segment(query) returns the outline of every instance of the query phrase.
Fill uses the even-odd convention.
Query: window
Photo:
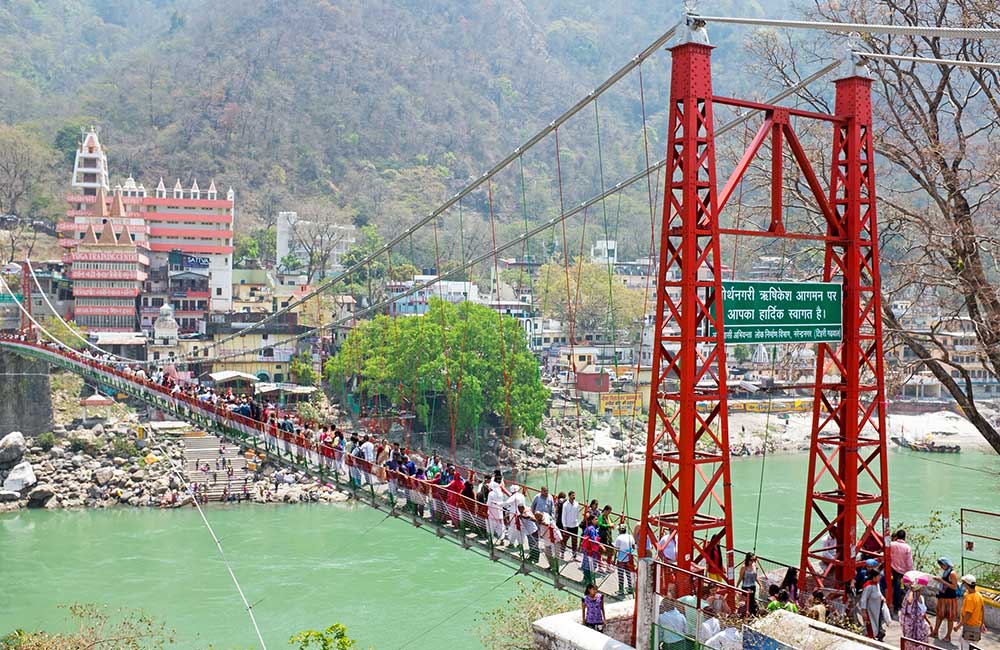
[[[274,349],[272,348],[265,348],[262,352],[262,356],[267,357],[273,357],[274,355]]]
[[[217,296],[221,296],[222,294],[222,287],[216,287],[216,294]]]
[[[283,374],[281,373],[276,373],[274,376],[274,381],[277,383],[281,383],[283,380]]]

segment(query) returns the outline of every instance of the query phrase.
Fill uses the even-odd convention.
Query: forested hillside
[[[306,0],[295,2],[264,0],[10,0],[0,4],[0,121],[26,129],[43,143],[68,152],[81,124],[99,124],[116,176],[132,173],[141,180],[208,178],[237,190],[241,232],[273,221],[277,209],[294,209],[307,197],[320,197],[357,224],[373,223],[386,232],[413,220],[565,109],[679,18],[681,8],[658,3],[587,0],[519,0],[466,3],[449,0]],[[638,101],[611,95],[601,116],[608,182],[636,168],[634,146],[641,123]],[[567,136],[562,153],[567,175],[577,174],[568,198],[581,199],[596,188],[597,179],[573,153],[580,144]],[[49,183],[51,197],[35,197],[16,211],[58,214],[69,168],[59,166]],[[727,63],[740,58],[739,41],[723,27],[713,28],[713,39],[732,45],[719,51],[719,72],[731,86],[749,86]],[[663,122],[666,68],[650,68],[646,81],[651,126]],[[703,9],[747,15],[761,11],[760,5],[723,0]],[[525,173],[540,184],[551,180],[551,161],[533,161]],[[651,130],[657,157],[663,152],[654,126]]]

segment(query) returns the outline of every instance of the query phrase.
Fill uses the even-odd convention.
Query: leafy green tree
[[[303,352],[293,357],[290,364],[290,373],[294,382],[301,385],[308,386],[315,386],[319,379],[318,375],[314,369],[311,355],[307,352]]]
[[[236,264],[245,264],[256,261],[260,259],[260,243],[257,238],[252,235],[246,234],[237,235],[234,256]]]
[[[383,295],[382,285],[387,273],[387,265],[384,259],[378,258],[363,265],[346,279],[346,285],[345,292],[352,294],[355,298],[369,305],[379,301]],[[356,244],[344,253],[341,259],[341,263],[344,268],[349,268],[370,256],[384,246],[384,239],[375,226],[366,225],[361,227]]]
[[[392,319],[384,315],[361,323],[350,334],[338,354],[327,361],[324,371],[330,383],[355,380],[363,397],[403,407],[412,407],[426,428],[431,426],[430,413],[435,410],[453,422],[456,432],[471,432],[487,413],[503,426],[537,436],[549,393],[540,380],[537,360],[528,349],[524,330],[516,320],[508,316],[499,321],[496,311],[467,301],[456,306],[432,297],[428,313],[422,316]],[[434,401],[443,401],[441,408],[434,409]]]
[[[59,129],[56,133],[53,140],[53,146],[62,156],[64,163],[68,166],[72,166],[74,162],[78,144],[81,134],[80,125],[68,124]]]
[[[77,337],[73,333],[86,337],[86,329],[78,325],[72,320],[66,321],[65,325],[58,319],[53,316],[49,316],[41,321],[41,325],[51,334],[51,339],[58,341],[69,347],[78,350],[82,350],[87,345]],[[49,339],[44,334],[40,332],[42,339]]]
[[[613,331],[619,335],[639,326],[645,301],[642,290],[621,287],[613,281],[609,283],[608,266],[587,262],[571,264],[568,270],[570,287],[567,292],[566,270],[560,262],[548,262],[540,267],[535,288],[536,294],[545,316],[558,319],[567,323],[575,320],[576,332],[596,331],[605,333],[610,337]]]
[[[300,650],[310,650],[314,648],[318,650],[350,650],[355,647],[356,641],[348,637],[346,627],[339,623],[335,623],[322,631],[306,630],[293,635],[289,640],[289,644],[295,646]]]
[[[302,268],[303,264],[302,260],[294,253],[290,253],[285,256],[278,262],[281,269],[287,272],[293,272]]]

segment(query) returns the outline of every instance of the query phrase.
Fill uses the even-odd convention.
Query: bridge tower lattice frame
[[[656,294],[657,304],[638,556],[655,555],[650,544],[668,534],[676,539],[676,564],[685,571],[710,562],[706,547],[711,536],[721,533],[728,551],[727,567],[733,568],[732,509],[727,411],[727,385],[720,235],[759,236],[815,241],[825,246],[824,280],[843,282],[843,341],[839,344],[818,344],[814,384],[797,386],[815,391],[799,575],[800,583],[839,587],[854,574],[859,547],[887,563],[888,500],[881,308],[872,134],[871,79],[857,71],[836,82],[835,115],[714,96],[711,81],[711,46],[689,41],[671,48],[672,62],[666,174]],[[770,141],[772,202],[769,227],[760,230],[721,227],[719,216],[765,141]],[[764,113],[765,120],[721,190],[717,192],[712,104],[725,104]],[[826,232],[788,232],[785,228],[782,196],[784,164],[796,163],[826,224]],[[792,126],[791,118],[826,121],[833,126],[830,187],[824,188]],[[721,573],[721,567],[707,566],[710,573]],[[668,494],[676,503],[666,509]]]

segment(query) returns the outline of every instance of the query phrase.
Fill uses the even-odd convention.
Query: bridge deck
[[[171,394],[165,387],[126,375],[91,358],[66,353],[44,345],[0,338],[0,346],[19,354],[41,360],[138,399],[149,405],[209,430],[217,435],[268,457],[280,464],[297,469],[349,492],[360,502],[394,517],[409,520],[414,525],[472,551],[557,587],[582,595],[585,584],[579,555],[572,562],[533,551],[525,544],[496,543],[487,530],[486,504],[466,499],[442,487],[382,468],[324,445],[316,445],[301,437],[278,430],[263,423],[181,394]],[[608,553],[603,551],[600,559],[592,560],[593,580],[611,600],[625,598],[618,591],[618,569],[606,561]]]

